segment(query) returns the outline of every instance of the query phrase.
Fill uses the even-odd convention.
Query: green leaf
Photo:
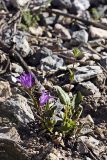
[[[82,56],[83,54],[78,48],[74,48],[73,50],[73,54],[75,58],[78,58]]]
[[[74,79],[74,72],[69,69],[70,75],[70,81],[73,81]]]
[[[73,120],[77,121],[81,115],[83,111],[83,108],[80,104],[77,109],[74,113],[72,117]]]
[[[82,92],[79,92],[73,96],[72,103],[71,102],[73,109],[77,108],[83,99],[83,97],[81,93]]]
[[[65,105],[70,105],[71,103],[69,95],[59,86],[55,86],[55,88],[58,94],[58,96],[62,104],[63,103]]]
[[[65,121],[62,127],[61,126],[61,131],[64,132],[69,132],[69,130],[73,129],[73,131],[76,127],[76,122],[71,119],[67,119],[69,120],[66,122]]]

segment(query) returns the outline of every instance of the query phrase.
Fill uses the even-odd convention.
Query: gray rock
[[[103,151],[103,154],[106,150],[106,147],[103,145],[102,145],[101,141],[98,140],[91,136],[87,137],[88,136],[81,136],[80,138],[83,143],[86,144],[87,147],[91,149],[96,156],[100,156],[100,155]]]
[[[73,7],[75,7],[77,11],[83,11],[89,8],[90,6],[89,0],[74,0],[73,5]]]
[[[82,95],[86,96],[93,95],[95,97],[101,97],[101,92],[100,94],[99,90],[92,82],[88,81],[86,82],[80,83],[78,84],[76,89],[80,91],[82,94]]]
[[[81,154],[87,154],[88,152],[88,150],[85,144],[80,141],[78,144],[77,149],[77,151]]]
[[[28,56],[30,57],[25,60],[27,61],[29,65],[34,66],[39,65],[42,58],[44,58],[48,56],[51,56],[53,54],[51,50],[45,47],[42,48],[38,50],[32,55]]]
[[[42,59],[41,62],[41,69],[46,71],[59,69],[61,67],[64,65],[64,62],[62,58],[60,58],[56,55],[51,55],[53,56],[49,56],[47,57]]]
[[[4,115],[10,118],[10,119],[12,118],[13,120],[13,118],[18,121],[19,124],[21,124],[25,125],[30,122],[33,121],[34,121],[34,116],[29,105],[28,106],[27,100],[26,98],[18,94],[16,95],[15,95],[9,98],[3,103],[1,103],[0,115]]]
[[[88,34],[85,30],[81,30],[79,31],[73,32],[72,37],[77,43],[87,43],[88,41]],[[72,43],[72,40],[71,41]]]
[[[21,141],[20,136],[17,131],[15,127],[10,128],[12,127],[0,127],[0,138],[4,139],[8,139],[12,140],[16,142],[20,142]]]
[[[3,102],[4,101],[12,95],[10,85],[8,82],[4,81],[0,81],[0,102]]]
[[[21,32],[17,32],[17,34],[13,36],[13,41],[16,45],[17,50],[19,51],[22,50],[20,51],[24,51],[23,52],[22,56],[24,57],[28,56],[29,52],[30,54],[31,49],[27,40],[27,37]],[[21,53],[22,52],[20,52],[20,53]]]
[[[74,82],[82,82],[86,80],[90,80],[90,79],[95,77],[99,74],[103,73],[103,72],[100,66],[85,66],[81,67],[77,67],[76,70],[74,78]]]

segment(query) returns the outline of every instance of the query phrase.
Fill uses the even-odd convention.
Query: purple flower
[[[50,99],[54,97],[50,96],[50,94],[48,92],[44,91],[43,90],[42,94],[39,99],[40,106],[44,106],[49,100]]]
[[[23,87],[28,88],[28,89],[32,87],[34,83],[34,78],[32,74],[30,73],[24,73],[18,78],[17,79],[21,84]]]

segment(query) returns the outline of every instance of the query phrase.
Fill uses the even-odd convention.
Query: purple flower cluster
[[[48,92],[44,91],[43,90],[41,97],[40,95],[39,102],[41,107],[45,105],[47,102],[48,104],[48,101],[52,98],[54,97],[50,96],[50,94]]]
[[[34,78],[32,74],[30,73],[24,73],[18,78],[17,79],[21,84],[24,88],[30,89],[34,84]]]
[[[32,73],[23,73],[22,76],[21,74],[19,78],[17,78],[18,83],[19,81],[23,87],[27,89],[31,89],[34,84],[34,75],[33,77]],[[43,90],[45,91],[42,91],[42,93],[39,99],[40,106],[42,107],[47,103],[48,103],[51,98],[54,98],[51,96],[50,95],[47,91]]]

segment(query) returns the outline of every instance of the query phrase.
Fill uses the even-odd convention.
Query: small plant
[[[71,98],[69,96],[61,87],[57,86],[55,86],[56,93],[57,93],[61,103],[63,104],[64,108],[63,115],[62,115],[60,120],[59,121],[55,118],[55,114],[56,108],[54,104],[55,100],[55,97],[51,96],[50,93],[45,90],[43,90],[38,101],[33,94],[33,89],[35,86],[35,82],[32,73],[24,73],[17,79],[19,83],[20,82],[24,90],[28,93],[32,100],[36,109],[39,119],[43,128],[44,129],[53,134],[57,132],[60,136],[61,133],[63,136],[70,135],[74,135],[80,127],[79,120],[79,118],[82,112],[82,107],[80,104],[82,100],[82,97],[80,91]]]
[[[35,15],[32,14],[31,11],[27,10],[28,11],[22,11],[22,17],[21,22],[19,26],[20,28],[24,30],[28,30],[30,28],[28,27],[35,26],[38,24],[39,18],[39,14]]]
[[[101,16],[97,10],[96,8],[92,8],[91,11],[92,16],[95,20],[99,20],[101,17]]]
[[[78,59],[82,57],[83,55],[83,54],[78,48],[74,48],[73,50],[73,54],[76,59]]]

